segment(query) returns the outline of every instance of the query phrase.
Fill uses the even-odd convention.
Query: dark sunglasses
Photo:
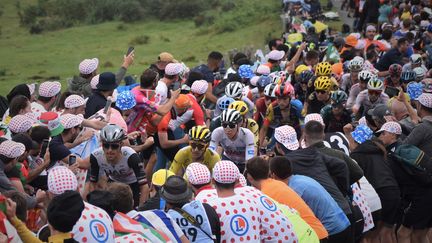
[[[335,108],[343,108],[345,104],[343,103],[334,103],[330,105],[332,106],[330,107]]]
[[[230,127],[228,128],[233,129],[238,125],[234,123],[222,123],[222,127],[225,128]]]
[[[120,144],[118,143],[103,143],[102,145],[104,149],[108,149],[111,148],[112,150],[116,150],[120,148]]]
[[[276,100],[276,98],[267,96],[265,96],[265,100],[269,101],[273,101],[272,102]]]
[[[325,90],[316,90],[317,93],[324,94],[328,91]]]
[[[204,144],[193,142],[188,143],[190,144],[191,148],[195,150],[195,149],[202,150],[203,150],[206,145]]]
[[[370,90],[367,92],[371,95],[380,95],[382,91]]]

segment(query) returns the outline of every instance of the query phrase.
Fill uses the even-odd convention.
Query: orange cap
[[[175,104],[176,108],[178,109],[182,109],[189,108],[191,106],[191,102],[188,96],[184,94],[180,94],[178,98],[176,99]]]
[[[350,46],[355,47],[357,45],[358,41],[356,37],[352,35],[348,35],[345,40],[345,44]]]
[[[332,73],[339,75],[341,75],[343,72],[343,64],[339,62],[340,63],[336,63],[332,65]]]

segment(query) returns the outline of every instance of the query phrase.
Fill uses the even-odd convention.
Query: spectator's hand
[[[140,132],[139,131],[135,131],[130,133],[127,135],[127,136],[129,140],[133,140],[139,137],[140,136]]]
[[[145,144],[148,144],[149,146],[153,144],[154,144],[154,138],[152,136],[148,137],[145,141]]]
[[[134,51],[136,50],[133,50],[128,56],[124,56],[124,60],[122,66],[123,67],[127,69],[133,62],[134,60]]]
[[[345,134],[350,134],[353,130],[354,132],[354,128],[352,124],[350,123],[346,124],[343,128],[343,130]]]
[[[174,91],[172,89],[171,92],[171,98],[173,99],[177,99],[180,94],[181,89],[178,89]]]
[[[45,154],[43,160],[42,166],[45,168],[49,166],[50,162],[50,154],[49,149],[47,149]]]
[[[8,198],[6,200],[6,216],[10,219],[14,218],[16,215],[16,203],[12,200]]]
[[[188,143],[189,141],[189,135],[187,134],[186,133],[182,139],[182,143]]]
[[[397,100],[399,100],[401,102],[405,103],[406,101],[406,96],[402,89],[402,88],[399,87],[398,89],[399,91],[399,95],[398,93]]]
[[[77,175],[79,171],[79,163],[75,163],[71,165],[70,164],[69,169],[76,175]]]
[[[7,235],[6,235],[1,232],[0,233],[0,243],[8,243],[9,242],[8,239]]]
[[[302,42],[299,47],[299,50],[302,51],[306,49],[307,45],[307,43],[306,42]]]
[[[45,200],[46,196],[46,192],[40,189],[36,192],[36,199],[37,203],[43,202]]]

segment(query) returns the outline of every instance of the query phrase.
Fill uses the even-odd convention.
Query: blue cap
[[[241,65],[238,70],[238,73],[241,78],[245,78],[249,79],[253,77],[254,75],[254,74],[250,65],[244,64],[245,65]]]
[[[423,93],[423,85],[420,83],[414,82],[410,82],[407,86],[407,92],[409,95],[411,100],[417,100],[419,96]]]
[[[121,110],[125,110],[132,109],[136,104],[135,97],[133,93],[129,91],[125,91],[118,94],[116,102],[116,106]]]
[[[356,128],[351,134],[353,138],[357,143],[361,144],[367,140],[369,140],[371,139],[373,135],[373,131],[367,126],[363,125],[360,125],[356,127]]]
[[[429,24],[427,28],[428,33],[429,32],[432,32],[432,24]]]

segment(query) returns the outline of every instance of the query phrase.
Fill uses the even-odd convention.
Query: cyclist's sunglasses
[[[225,128],[230,127],[228,128],[233,129],[238,125],[234,123],[222,123],[222,127]]]
[[[189,143],[191,147],[191,148],[195,150],[195,149],[202,150],[205,148],[206,144],[199,143],[195,142],[191,142]]]
[[[111,148],[112,150],[116,150],[120,148],[120,144],[118,143],[103,143],[102,145],[104,149],[108,149]]]
[[[324,94],[328,91],[325,90],[316,90],[317,93]]]

